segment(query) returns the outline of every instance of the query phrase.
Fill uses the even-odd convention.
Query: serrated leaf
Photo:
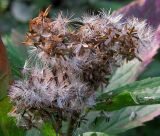
[[[139,104],[144,105],[142,104],[146,105],[155,104],[159,104],[160,102],[160,86],[150,89],[151,88],[147,88],[144,90],[135,91],[132,93],[131,94],[132,98]]]
[[[129,106],[138,105],[134,99],[132,98],[131,94],[127,92],[124,92],[116,96],[111,99],[109,99],[105,101],[97,102],[95,106],[94,105],[94,110],[98,110],[111,111],[118,110],[125,107]]]
[[[77,134],[81,134],[85,132],[101,132],[109,134],[118,134],[132,128],[137,127],[143,125],[144,122],[151,120],[155,117],[159,115],[160,115],[160,105],[156,104],[158,105],[144,106],[135,106],[124,108],[120,110],[111,112],[100,112],[102,111],[96,112],[89,112],[86,117],[86,123],[82,123],[80,128],[77,129]],[[123,88],[123,93],[117,93],[121,95],[114,95],[117,96],[117,99],[129,99],[124,97],[126,97],[127,94],[132,100],[132,96],[128,93],[130,91],[124,91],[128,89],[128,86],[125,86],[125,85],[134,81],[134,79],[130,82],[131,81],[128,82],[127,78],[124,78],[126,80],[119,80],[117,85],[116,81],[122,76],[123,77],[126,73],[130,72],[129,69],[125,73],[122,68],[119,73],[123,72],[123,73],[121,76],[118,76],[115,78],[115,82],[113,79],[111,83],[114,90],[119,89],[119,84],[121,87],[120,86],[121,90]],[[145,91],[141,91],[147,87],[151,87],[152,89],[157,86],[157,87],[160,85],[158,79],[159,81],[159,78],[155,78],[153,81],[151,78],[144,80],[141,82],[142,84],[136,86],[136,91],[140,89],[142,94]],[[133,82],[130,89],[134,89],[135,85]],[[127,104],[126,103],[126,102],[127,101],[123,100],[123,105]],[[150,84],[151,79],[153,82],[153,85],[152,83]],[[113,93],[110,93],[110,97],[112,94]],[[136,70],[139,71],[139,68]],[[133,76],[131,73],[130,76]],[[132,101],[134,103],[135,101],[136,100]],[[111,90],[113,89],[108,89]],[[108,92],[107,90],[106,93]]]
[[[110,79],[109,84],[106,90],[105,89],[103,93],[101,93],[101,95],[100,94],[98,98],[99,100],[101,99],[105,101],[101,103],[99,103],[95,106],[97,109],[103,109],[105,107],[106,110],[108,110],[108,111],[117,110],[126,106],[136,105],[137,103],[135,101],[132,97],[130,93],[131,89],[133,89],[134,88],[136,90],[137,89],[139,90],[139,89],[144,89],[145,87],[152,87],[153,88],[153,87],[156,87],[160,85],[159,80],[158,78],[156,82],[153,80],[152,79],[147,79],[143,81],[143,80],[141,82],[137,84],[138,81],[134,83],[132,83],[136,78],[142,69],[141,69],[141,62],[139,60],[135,59],[127,63],[124,63],[124,65],[122,65],[121,67],[116,70],[115,74],[112,76],[112,78]],[[156,83],[156,85],[152,87],[152,84],[151,83],[155,84]],[[132,83],[132,84],[131,84],[128,86],[128,83]],[[145,86],[145,83],[147,86]],[[136,88],[139,87],[139,88]]]
[[[110,80],[106,90],[104,91],[107,92],[111,90],[113,90],[117,88],[125,85],[129,83],[132,83],[136,78],[141,70],[141,62],[139,60],[135,59],[134,60],[127,62],[129,63],[125,63],[119,68],[118,68]]]
[[[156,104],[160,103],[160,77],[156,77],[154,78],[150,78],[132,83],[116,89],[106,93],[104,93],[97,98],[97,102],[95,106],[95,109],[98,110],[104,110],[111,111],[119,109],[127,106],[146,105],[152,104]]]
[[[160,77],[156,77],[152,78],[148,78],[140,81],[136,81],[130,84],[128,84],[113,90],[112,91],[101,94],[98,99],[100,100],[109,98],[113,98],[112,97],[117,95],[125,91],[130,92],[132,92],[145,89],[148,88],[152,88],[159,87],[160,85]]]
[[[100,132],[108,134],[118,134],[127,130],[133,128],[143,125],[144,122],[151,120],[155,117],[159,115],[160,115],[160,105],[152,105],[150,106],[136,106],[125,108],[122,109],[117,111],[111,112],[89,112],[85,119],[89,120],[85,123],[81,124],[81,127],[77,129],[77,133],[80,134],[84,133],[85,132]]]

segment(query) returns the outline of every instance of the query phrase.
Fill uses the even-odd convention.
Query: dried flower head
[[[85,16],[77,21],[69,20],[60,13],[56,19],[54,20],[48,17],[49,7],[46,11],[42,12],[35,18],[30,21],[29,27],[29,31],[26,35],[26,39],[24,44],[31,47],[29,59],[26,62],[23,73],[24,75],[24,80],[17,81],[11,86],[9,95],[15,107],[11,115],[16,117],[20,126],[30,127],[35,125],[35,122],[40,122],[48,117],[52,113],[56,114],[55,118],[57,122],[60,119],[74,117],[74,113],[79,114],[86,108],[94,105],[95,92],[98,88],[106,86],[108,82],[106,76],[114,72],[115,68],[119,67],[124,60],[131,60],[135,58],[142,60],[141,53],[150,48],[153,36],[152,28],[148,27],[145,21],[140,21],[135,18],[128,19],[125,23],[121,21],[122,15],[116,16],[110,15],[102,11],[99,15],[93,16]],[[25,121],[27,123],[21,123]]]

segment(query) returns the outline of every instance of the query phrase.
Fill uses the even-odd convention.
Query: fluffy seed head
[[[26,36],[26,41],[23,43],[31,47],[29,59],[26,62],[24,74],[24,79],[15,82],[10,89],[10,97],[15,107],[14,113],[11,114],[19,120],[26,120],[25,126],[27,127],[48,117],[50,113],[56,113],[60,114],[62,118],[69,117],[71,112],[81,113],[86,108],[94,105],[94,99],[96,90],[100,87],[106,86],[108,82],[105,76],[112,74],[117,67],[119,67],[124,60],[130,60],[137,58],[143,61],[142,55],[141,54],[149,49],[152,41],[153,35],[152,29],[148,27],[145,21],[140,21],[135,18],[128,19],[125,23],[121,21],[122,15],[116,16],[110,15],[103,12],[96,16],[85,16],[77,22],[77,21],[74,22],[66,18],[60,13],[56,19],[54,20],[48,17],[49,7],[46,11],[40,12],[39,16],[30,21],[29,27],[29,31]],[[28,120],[36,117],[38,112],[38,118],[33,121]],[[23,126],[25,125],[20,123],[19,125]],[[31,124],[27,123],[31,121]]]

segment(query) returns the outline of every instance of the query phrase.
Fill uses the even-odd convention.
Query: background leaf
[[[25,134],[24,130],[17,127],[15,122],[16,121],[12,119],[14,118],[8,116],[8,114],[10,111],[12,107],[8,97],[4,98],[4,99],[0,101],[0,136],[24,136]]]
[[[113,1],[115,2],[105,1],[92,0],[88,0],[88,2],[90,6],[90,8],[93,8],[94,10],[105,9],[109,10],[109,9],[113,11],[114,10],[116,10],[120,8],[127,3],[125,2],[123,2],[119,3],[121,2],[117,2]]]
[[[149,24],[155,27],[156,28],[157,28],[160,22],[160,18],[159,17],[160,11],[159,9],[160,5],[160,1],[158,0],[137,0],[127,5],[116,11],[115,10],[115,14],[123,14],[125,18],[129,17],[134,16],[141,19],[147,19],[148,24]]]
[[[0,101],[7,93],[7,92],[9,81],[9,69],[7,57],[6,53],[5,48],[1,39],[1,36],[0,39]]]
[[[138,81],[140,79],[144,79],[148,77],[155,77],[160,76],[160,69],[159,71],[160,64],[160,59],[154,59],[146,68],[142,74],[138,77]]]
[[[118,134],[132,128],[137,127],[143,125],[143,121],[144,122],[151,120],[160,114],[160,105],[154,105],[150,106],[136,106],[132,107],[124,108],[120,110],[112,112],[89,112],[86,118],[88,120],[87,122],[82,124],[80,128],[77,129],[77,133],[92,132],[101,132],[109,134]]]
[[[11,111],[12,105],[10,102],[8,97],[4,98],[4,99],[0,101],[0,136],[56,136],[54,132],[52,127],[47,123],[43,124],[45,125],[43,126],[41,131],[35,128],[33,128],[29,130],[27,130],[27,131],[23,129],[16,126],[16,121],[13,117],[9,117],[8,114]]]
[[[27,57],[27,53],[25,47],[26,46],[18,45],[14,45],[14,43],[12,41],[10,36],[5,36],[4,38],[3,36],[3,41],[4,41],[8,56],[9,63],[11,68],[12,78],[17,79],[21,77],[21,71],[24,65],[25,61]]]

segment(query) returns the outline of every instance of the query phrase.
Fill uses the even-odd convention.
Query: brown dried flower
[[[141,53],[149,48],[152,41],[153,35],[152,29],[148,27],[146,23],[135,18],[128,19],[126,22],[122,22],[121,19],[122,15],[116,16],[110,15],[102,11],[98,16],[86,16],[76,21],[67,19],[60,13],[56,19],[54,20],[48,17],[49,7],[46,11],[42,12],[35,18],[30,21],[29,28],[24,44],[31,47],[30,53],[30,57],[26,62],[24,69],[24,79],[20,81],[16,81],[10,88],[10,97],[14,104],[15,108],[13,116],[16,116],[21,126],[30,127],[36,123],[33,122],[40,122],[46,118],[52,113],[57,113],[55,117],[57,122],[65,118],[74,118],[74,113],[79,114],[86,108],[94,105],[95,92],[98,88],[107,86],[106,75],[111,75],[117,67],[119,67],[124,60],[131,60],[135,58],[141,59]],[[25,125],[21,123],[22,118],[26,122]]]

